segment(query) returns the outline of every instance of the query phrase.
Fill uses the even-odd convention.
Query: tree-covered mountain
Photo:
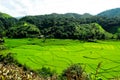
[[[36,25],[41,31],[41,34],[50,38],[63,38],[78,39],[85,39],[83,40],[90,39],[103,39],[112,38],[112,36],[107,33],[105,29],[104,31],[103,27],[100,27],[101,26],[97,23],[102,23],[101,18],[97,17],[81,18],[70,17],[66,17],[62,15],[63,16],[56,14],[51,14],[49,15],[45,15],[31,16],[27,16],[20,19],[20,21],[24,21],[29,23],[32,24]],[[69,16],[71,16],[70,13]],[[94,23],[96,24],[93,24]],[[99,26],[99,29],[98,27]]]
[[[56,13],[48,14],[44,15],[28,16],[23,17],[19,19],[14,18],[6,14],[2,13],[0,13],[1,14],[0,21],[0,34],[5,35],[12,38],[27,37],[36,37],[42,35],[44,35],[44,37],[55,38],[62,38],[79,39],[101,39],[116,38],[113,36],[114,34],[120,38],[120,17],[114,17],[104,16],[100,16],[100,14],[96,16],[91,15],[88,13],[83,14],[83,15],[75,13],[58,14]],[[113,9],[113,15],[115,9]],[[117,9],[119,9],[118,7]],[[25,25],[26,24],[28,25]]]
[[[92,15],[88,13],[81,14],[73,13],[67,13],[63,14],[53,13],[51,14],[39,15],[36,16],[47,16],[57,18],[64,18],[62,17],[67,18],[72,18],[76,19],[83,18],[89,18],[93,16],[94,15]]]
[[[82,15],[81,14],[73,13],[67,13],[62,15],[66,16],[64,17],[73,18],[81,18]]]
[[[110,18],[115,17],[120,17],[120,8],[114,8],[116,9],[112,9],[104,11],[98,14],[97,16],[110,17],[108,18],[112,17]]]
[[[40,31],[36,26],[29,23],[23,22],[18,22],[17,24],[12,27],[8,29],[7,33],[6,33],[8,37],[13,38],[22,38],[35,37],[40,35]]]
[[[15,24],[16,24],[17,20],[17,19],[5,13],[1,13],[0,11],[0,35],[5,35],[7,30]]]
[[[90,18],[94,16],[88,13],[84,13],[81,17],[82,18]]]
[[[69,17],[78,19],[79,18],[90,18],[94,15],[92,15],[88,13],[81,14],[73,13],[67,13],[62,15],[66,16],[64,17]]]

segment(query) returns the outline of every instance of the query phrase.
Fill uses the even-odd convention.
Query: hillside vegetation
[[[91,15],[87,13],[86,13],[82,15],[74,13],[59,14],[55,13],[46,15],[28,16],[22,17],[22,18],[18,20],[8,15],[9,14],[0,13],[0,34],[3,36],[14,38],[18,38],[33,37],[38,37],[51,38],[55,38],[78,39],[84,40],[93,39],[119,39],[120,37],[120,33],[119,29],[120,23],[120,17],[116,15],[119,14],[119,8],[117,8],[115,9],[109,10],[99,14],[95,16]],[[109,17],[109,16],[114,15],[113,14],[117,16],[113,17]],[[23,24],[28,24],[29,27],[24,27],[28,25],[25,25]],[[106,14],[106,16],[101,16],[99,15],[104,15],[102,14]],[[100,29],[97,26],[99,25],[102,28]],[[101,32],[101,29],[103,29],[104,29],[104,33],[103,30]]]
[[[112,9],[104,11],[98,14],[98,16],[108,17],[112,17],[110,18],[115,17],[120,17],[120,8],[114,8],[116,9]]]
[[[16,24],[17,21],[18,20],[13,17],[7,14],[3,13],[0,12],[0,35],[6,36],[6,30],[7,32],[9,28]]]
[[[40,31],[39,28],[36,27],[36,26],[29,23],[23,22],[19,22],[21,23],[18,23],[9,29],[10,30],[6,33],[9,38],[24,38],[35,37],[40,35]]]

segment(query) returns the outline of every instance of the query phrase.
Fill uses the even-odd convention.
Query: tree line
[[[0,18],[0,34],[7,37],[12,38],[18,38],[35,37],[40,37],[51,38],[74,39],[88,40],[91,39],[120,39],[120,19],[119,17],[111,18],[106,17],[94,16],[83,18],[78,18],[76,17],[57,14],[49,14],[51,15],[47,15],[31,16],[26,16],[18,20],[14,18]]]

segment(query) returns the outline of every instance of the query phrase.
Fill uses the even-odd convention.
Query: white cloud
[[[116,7],[120,7],[120,0],[0,0],[0,11],[3,12],[7,13],[13,16],[17,16],[32,15],[46,14],[53,13],[64,13],[71,12],[83,14],[83,13],[87,13],[96,14],[107,9],[116,8]]]

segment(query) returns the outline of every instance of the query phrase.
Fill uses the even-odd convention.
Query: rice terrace
[[[12,52],[15,59],[17,59],[21,64],[25,65],[31,69],[36,70],[44,66],[45,67],[49,67],[52,69],[57,71],[57,73],[61,73],[64,69],[72,64],[78,63],[86,65],[86,71],[90,74],[95,73],[96,67],[97,69],[97,64],[101,62],[101,66],[99,71],[98,74],[101,77],[105,79],[119,76],[120,72],[120,57],[119,59],[120,53],[119,55],[120,49],[120,41],[97,41],[96,43],[92,42],[85,42],[77,40],[71,40],[67,39],[63,40],[57,39],[47,39],[46,42],[42,42],[42,39],[33,39],[29,38],[31,39],[6,39],[5,47],[6,46],[9,48],[9,52]]]
[[[38,4],[45,0],[34,0],[34,2],[31,0],[2,0],[0,3],[0,9],[4,10],[8,10],[13,11],[11,15],[4,13],[9,11],[0,12],[0,80],[120,80],[120,8],[115,8],[104,11],[94,15],[87,13],[82,14],[76,13],[53,13],[48,14],[46,11],[45,14],[43,14],[36,11],[40,9],[35,7],[35,5],[41,6]],[[34,8],[35,10],[29,14],[29,9],[25,10],[24,11],[24,7],[30,6],[26,5],[20,6],[25,3],[29,3],[33,4],[30,8]],[[44,1],[50,4],[52,3],[49,1],[55,1],[55,3],[62,3],[62,1],[66,1],[68,0],[46,0]],[[67,3],[63,8],[76,6],[75,5],[71,6],[71,5],[68,6],[66,5],[72,1],[75,2],[74,0],[69,0]],[[18,13],[24,15],[14,16],[17,12],[11,10],[14,10],[17,9]],[[79,3],[77,7],[82,11],[80,7],[82,3],[75,0]],[[53,8],[46,9],[42,9],[48,11]],[[91,6],[94,6],[96,9],[96,5],[93,5],[93,1]],[[11,6],[15,4],[18,6]],[[89,10],[98,11],[96,10],[91,9]],[[33,12],[37,13],[32,15]],[[13,9],[9,9],[9,7],[13,8]],[[1,9],[5,7],[7,9]],[[84,0],[86,4],[87,1]],[[88,7],[88,5],[83,5]],[[19,7],[18,9],[14,7]],[[56,8],[56,10],[60,10]],[[103,3],[105,2],[100,1]],[[106,1],[109,2],[111,1]],[[20,13],[19,11],[20,8]],[[73,12],[75,11],[70,11]]]

